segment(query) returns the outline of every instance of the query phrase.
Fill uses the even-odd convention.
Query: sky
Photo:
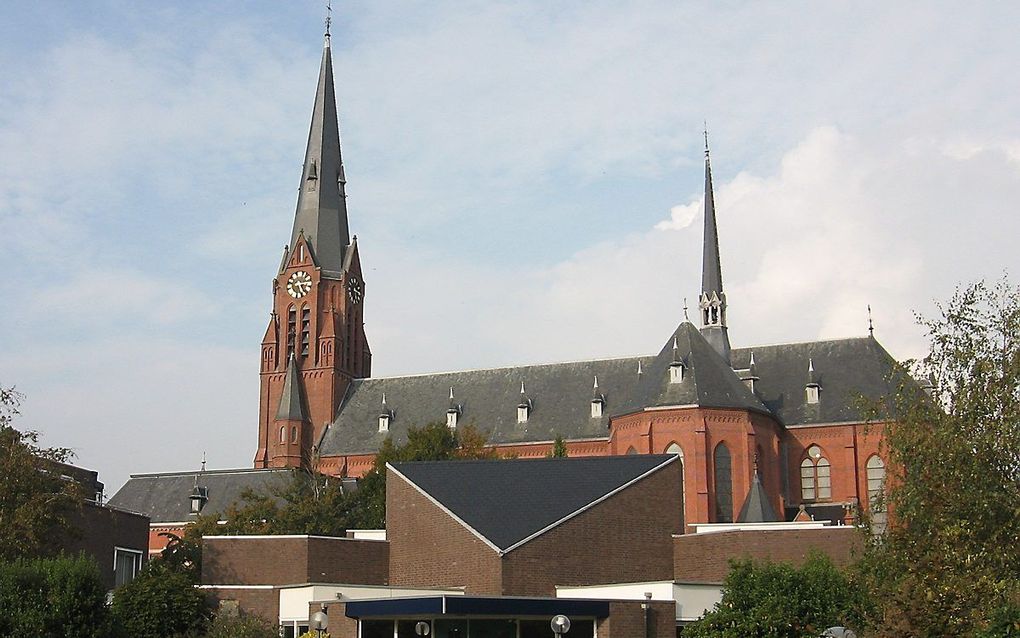
[[[382,1],[334,2],[332,42],[352,233],[357,233],[366,283],[365,319],[376,376],[644,354],[658,352],[700,290],[704,127],[709,127],[730,335],[734,346],[864,336],[871,304],[876,337],[899,360],[923,355],[926,341],[915,315],[932,315],[958,285],[1020,273],[1018,203],[1020,199],[1020,7],[1017,3],[573,1]],[[322,44],[324,2],[41,2],[0,5],[0,383],[25,395],[17,426],[42,431],[44,444],[73,448],[78,464],[99,471],[110,495],[133,473],[195,469],[205,453],[212,468],[250,467],[256,449],[259,347],[271,306],[271,282],[290,233]]]

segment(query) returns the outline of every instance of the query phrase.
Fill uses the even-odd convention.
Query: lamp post
[[[328,629],[328,617],[324,603],[318,612],[313,614],[310,619],[310,628],[317,632],[317,636],[321,637],[324,631]]]
[[[418,621],[415,626],[415,632],[417,636],[428,636],[430,633],[430,627],[429,623],[422,621]]]
[[[550,624],[552,630],[558,638],[569,631],[571,624],[569,618],[562,614],[558,614],[551,619]]]

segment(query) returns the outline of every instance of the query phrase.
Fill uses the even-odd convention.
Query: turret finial
[[[327,39],[330,38],[331,16],[331,0],[327,0],[325,24],[325,36]]]
[[[872,337],[874,336],[874,329],[872,317],[872,313],[870,304],[867,305],[868,321],[868,326],[869,336]]]

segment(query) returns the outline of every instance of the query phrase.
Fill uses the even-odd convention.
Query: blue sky
[[[703,120],[711,130],[724,274],[735,346],[865,334],[867,303],[873,305],[878,338],[899,358],[920,354],[925,341],[912,319],[961,283],[1018,271],[1016,202],[1020,199],[1020,92],[1015,70],[1020,11],[1011,4],[894,3],[474,2],[336,2],[333,43],[352,231],[358,234],[367,283],[366,322],[378,375],[656,352],[699,287]],[[0,384],[15,384],[27,396],[19,424],[43,431],[47,444],[73,446],[82,465],[98,469],[112,491],[132,472],[193,468],[205,450],[213,467],[249,466],[256,442],[258,347],[269,311],[269,285],[289,233],[322,40],[322,2],[148,3],[7,3],[0,10],[0,254],[3,329],[0,333]]]

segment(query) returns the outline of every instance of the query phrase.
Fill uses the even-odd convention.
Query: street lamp
[[[550,624],[552,630],[557,637],[561,636],[569,631],[571,624],[569,618],[564,615],[560,614],[552,617]]]
[[[318,636],[321,638],[323,632],[328,629],[328,617],[325,605],[322,605],[319,611],[313,614],[310,619],[310,628],[316,631]]]
[[[429,623],[422,621],[418,621],[415,626],[415,632],[417,636],[428,636],[430,632],[430,627]]]

